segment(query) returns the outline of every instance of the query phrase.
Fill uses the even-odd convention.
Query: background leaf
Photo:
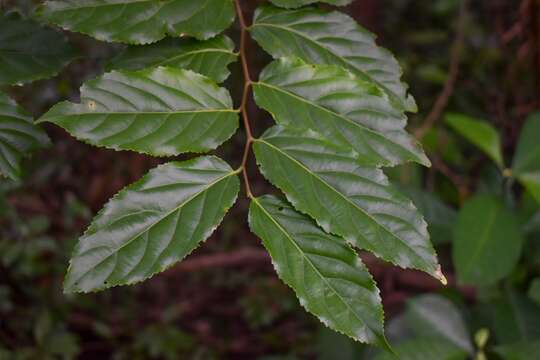
[[[471,118],[463,114],[453,113],[446,114],[446,122],[457,132],[488,155],[501,169],[504,166],[502,157],[500,136],[496,129],[490,124],[486,122]]]
[[[461,314],[453,303],[441,296],[429,294],[417,297],[409,301],[406,314],[408,322],[414,325],[415,330],[421,337],[432,337],[447,341],[453,344],[468,354],[472,354],[474,349],[470,339],[470,335],[463,318]]]
[[[200,41],[193,39],[180,39],[168,38],[154,44],[143,46],[128,46],[121,54],[114,58],[108,66],[109,70],[119,69],[138,70],[149,67],[158,66],[168,66],[183,69],[191,70],[211,78],[220,83],[226,80],[230,73],[227,67],[230,63],[236,61],[237,55],[234,51],[234,44],[231,39],[224,35],[220,35],[205,41]]]
[[[342,236],[350,243],[362,249],[367,249],[382,258],[402,267],[422,270],[439,278],[437,259],[427,232],[427,225],[411,201],[398,193],[390,184],[381,170],[369,167],[363,167],[348,149],[335,146],[318,134],[310,130],[287,129],[277,126],[268,130],[261,139],[256,140],[253,146],[257,161],[264,176],[281,189],[296,209],[313,217],[325,231]]]
[[[517,263],[520,256],[523,240],[520,228],[514,214],[502,205],[498,199],[487,195],[478,195],[472,199],[467,201],[459,213],[454,235],[453,260],[457,273],[460,282],[473,285],[489,285],[493,284],[510,273]]]
[[[34,124],[32,118],[19,106],[5,94],[0,92],[0,174],[15,180],[21,176],[21,164],[22,158],[32,151],[44,148],[50,145],[49,139],[44,131],[39,127]]]
[[[278,123],[288,126],[310,128],[321,133],[336,143],[349,146],[363,156],[363,164],[382,165],[394,165],[408,161],[414,161],[426,165],[431,164],[419,145],[405,130],[407,119],[401,110],[392,105],[387,96],[372,82],[361,80],[348,71],[336,66],[307,64],[298,59],[282,58],[266,67],[261,74],[259,82],[253,85],[257,104],[271,113]]]
[[[305,8],[294,10],[287,10],[269,6],[262,6],[256,11],[253,25],[250,30],[253,37],[263,48],[275,58],[290,56],[295,56],[299,57],[308,63],[339,65],[351,71],[360,78],[373,81],[380,85],[396,103],[406,110],[415,112],[417,108],[413,98],[407,94],[407,86],[400,80],[402,73],[401,67],[390,52],[375,43],[375,35],[364,29],[348,16],[336,11],[332,12],[313,8]]]
[[[183,162],[173,162],[158,166],[140,180],[126,187],[110,200],[96,217],[84,235],[79,239],[70,263],[64,286],[65,292],[86,292],[100,290],[118,285],[126,285],[136,283],[164,270],[182,259],[190,253],[216,229],[227,211],[235,202],[239,189],[239,180],[235,172],[222,160],[216,157],[206,156]]]
[[[522,294],[518,293],[514,290],[507,290],[503,298],[496,302],[493,311],[494,324],[496,336],[500,344],[510,344],[522,342],[530,342],[540,340],[540,307],[531,300]]]
[[[54,30],[45,28],[30,20],[23,20],[14,16],[0,15],[0,70],[0,85],[6,84],[11,85],[20,84],[56,75],[61,69],[75,58],[75,51],[69,44],[66,37]]]
[[[540,113],[535,113],[530,115],[522,129],[516,152],[514,157],[512,169],[514,174],[540,203],[540,142],[538,136],[540,133]]]
[[[437,340],[430,338],[417,338],[415,339],[403,342],[395,346],[394,350],[398,357],[396,357],[389,353],[382,353],[375,357],[375,360],[395,360],[396,358],[402,360],[464,360],[467,358],[467,354],[463,350],[448,342],[441,340]]]
[[[199,39],[208,39],[225,30],[234,20],[234,8],[231,0],[209,0],[203,1],[181,0],[141,0],[137,1],[127,0],[55,0],[45,2],[41,10],[41,15],[48,21],[58,25],[67,30],[84,33],[100,40],[121,42],[135,44],[148,44],[162,39],[168,34],[172,36],[193,36]]]
[[[379,292],[371,276],[355,252],[340,238],[326,234],[307,217],[297,212],[285,202],[270,195],[253,199],[250,207],[249,222],[251,230],[262,239],[264,245],[271,255],[274,266],[280,278],[296,292],[302,306],[314,314],[327,326],[362,342],[376,343],[382,346],[387,346],[383,331],[383,313]]]
[[[425,190],[408,187],[404,187],[400,186],[399,189],[403,194],[410,198],[423,216],[428,224],[428,229],[432,243],[437,245],[441,244],[450,243],[452,240],[452,233],[457,217],[457,212],[442,201],[434,194]]]
[[[81,103],[62,102],[56,105],[40,119],[60,126],[79,139],[93,145],[119,150],[131,150],[158,156],[168,156],[188,152],[204,152],[213,149],[231,137],[238,127],[238,112],[234,110],[231,98],[227,90],[219,87],[211,80],[192,71],[162,67],[135,71],[115,71],[108,73],[97,79],[86,82],[81,89]]]
[[[507,345],[497,346],[494,351],[501,356],[506,360],[527,360],[540,358],[540,341],[536,341],[534,342],[523,342]]]
[[[343,6],[348,4],[352,2],[352,0],[270,0],[274,5],[287,8],[295,8],[311,4],[318,2],[327,3],[332,5]]]

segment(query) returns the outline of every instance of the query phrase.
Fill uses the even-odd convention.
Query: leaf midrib
[[[281,225],[278,221],[274,219],[271,215],[259,202],[257,198],[253,198],[253,200],[257,205],[267,216],[276,226],[286,236],[301,255],[308,263],[313,269],[316,273],[324,282],[338,297],[343,304],[354,314],[356,318],[370,330],[375,336],[375,337],[379,337],[378,331],[373,330],[370,325],[362,319],[350,305],[344,299],[341,295],[327,280],[312,262],[305,254],[304,252],[298,245],[291,236]]]
[[[379,222],[363,209],[359,207],[353,202],[345,196],[338,191],[332,186],[322,179],[315,173],[308,169],[305,165],[298,161],[282,150],[272,144],[268,142],[263,139],[258,139],[254,142],[261,142],[276,150],[281,153],[302,168],[312,176],[318,180],[330,189],[337,194],[347,202],[351,204],[361,212],[368,218],[386,232],[392,237],[396,239],[400,242],[404,244],[414,255],[418,257],[418,256],[404,240],[398,237],[383,225],[382,226]]]
[[[36,121],[36,123],[47,122],[53,122],[57,119],[62,118],[77,116],[92,115],[169,115],[186,114],[209,113],[238,113],[241,111],[237,109],[207,109],[203,110],[190,110],[174,111],[166,112],[168,111],[154,112],[145,111],[141,112],[87,112],[83,113],[63,114],[58,115],[49,117],[44,117]],[[78,105],[83,105],[81,104],[75,104]]]

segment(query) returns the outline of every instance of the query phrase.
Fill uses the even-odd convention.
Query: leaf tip
[[[448,284],[448,281],[446,277],[445,277],[443,273],[440,265],[439,264],[435,272],[434,276],[445,286],[449,285]]]

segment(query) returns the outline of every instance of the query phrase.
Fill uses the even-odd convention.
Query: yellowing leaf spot
[[[89,101],[87,105],[89,110],[92,111],[94,111],[96,109],[96,105],[95,101]]]

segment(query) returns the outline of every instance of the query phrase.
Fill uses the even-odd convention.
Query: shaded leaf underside
[[[4,175],[14,180],[19,178],[21,174],[21,162],[24,156],[31,152],[48,146],[50,142],[44,131],[33,123],[32,118],[27,114],[12,100],[6,95],[0,92],[0,174]]]
[[[204,41],[200,41],[193,39],[180,39],[168,38],[154,44],[143,46],[129,46],[118,56],[112,60],[108,67],[109,70],[117,69],[138,70],[149,67],[156,66],[168,66],[183,69],[191,70],[211,78],[220,83],[227,79],[230,73],[227,67],[231,63],[237,60],[237,55],[234,51],[234,44],[231,39],[223,35]]]
[[[60,33],[51,29],[47,29],[34,22],[0,15],[0,69],[0,85],[5,84],[13,85],[45,78],[55,75],[66,65],[76,57],[73,49],[68,43],[66,38]]]

